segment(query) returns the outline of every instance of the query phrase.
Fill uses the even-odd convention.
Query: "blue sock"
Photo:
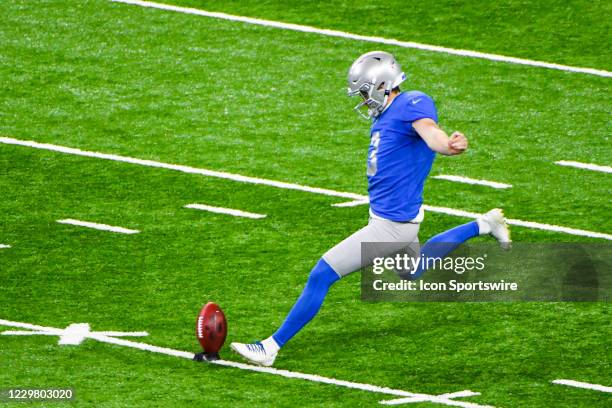
[[[312,270],[307,281],[306,285],[301,294],[281,326],[272,336],[280,348],[288,341],[310,321],[318,312],[329,289],[333,283],[340,279],[339,275],[321,258]]]
[[[421,250],[422,257],[426,259],[437,258],[443,258],[463,243],[468,240],[479,235],[479,227],[477,222],[473,221],[443,232],[433,237],[425,243]],[[427,269],[428,265],[421,265],[421,266],[416,273],[412,275],[411,279],[418,279]]]

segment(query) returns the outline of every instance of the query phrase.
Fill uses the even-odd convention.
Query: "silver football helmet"
[[[350,68],[348,74],[348,95],[351,97],[359,94],[364,100],[353,108],[365,119],[373,119],[380,115],[383,111],[389,95],[392,89],[398,86],[404,81],[406,77],[399,64],[391,53],[380,51],[373,51],[362,55],[356,59]]]

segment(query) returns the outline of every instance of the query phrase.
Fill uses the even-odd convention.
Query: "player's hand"
[[[459,154],[464,152],[468,147],[468,141],[466,137],[460,132],[454,131],[449,139],[448,146],[451,154]]]

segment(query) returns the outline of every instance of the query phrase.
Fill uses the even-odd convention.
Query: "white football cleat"
[[[503,249],[507,250],[511,248],[511,244],[510,231],[503,213],[501,209],[496,208],[491,210],[479,217],[479,221],[487,225],[490,229],[489,234],[496,238]]]
[[[231,349],[242,357],[248,361],[257,365],[269,367],[272,366],[278,353],[276,352],[272,353],[267,351],[262,343],[258,342],[249,344],[238,343],[234,342],[231,345]]]

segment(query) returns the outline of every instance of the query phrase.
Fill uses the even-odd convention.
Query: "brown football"
[[[227,323],[223,312],[219,306],[212,302],[208,302],[201,310],[198,317],[196,327],[196,334],[205,354],[211,354],[218,353],[225,341],[227,333]]]

